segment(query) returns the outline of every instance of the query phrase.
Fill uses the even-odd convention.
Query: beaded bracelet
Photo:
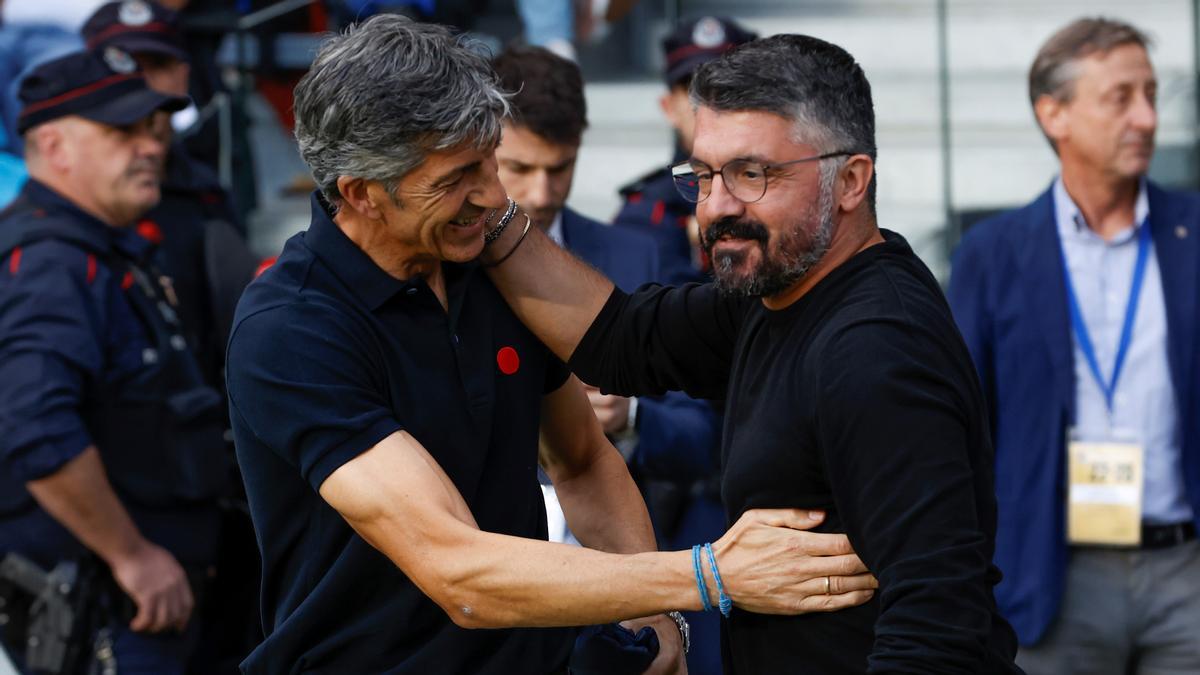
[[[704,548],[711,566],[718,594],[718,601],[720,612],[724,617],[729,618],[732,610],[732,600],[725,592],[711,543],[705,543]]]
[[[485,232],[484,237],[485,245],[491,244],[500,237],[515,215],[517,208],[516,202],[512,199],[508,199],[508,207],[495,228]]]
[[[708,596],[708,590],[704,578],[700,553],[701,545],[695,545],[693,548],[693,564],[698,590],[702,603],[702,607],[704,611],[710,611],[714,609]]]

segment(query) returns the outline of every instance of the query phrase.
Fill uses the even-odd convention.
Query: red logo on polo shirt
[[[505,346],[498,351],[496,357],[498,366],[502,373],[509,375],[513,375],[519,370],[520,364],[520,358],[518,353],[512,346]]]

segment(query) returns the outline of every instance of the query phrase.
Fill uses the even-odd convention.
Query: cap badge
[[[714,48],[726,42],[726,35],[724,27],[721,22],[712,17],[704,17],[697,22],[693,30],[692,40],[695,45],[702,48]]]
[[[128,74],[134,72],[137,67],[136,63],[130,55],[118,48],[113,46],[108,46],[103,52],[102,56],[107,65],[115,72],[121,74]]]
[[[151,7],[143,0],[126,0],[120,4],[118,11],[118,18],[121,23],[130,26],[141,26],[150,22],[153,18],[153,13]]]

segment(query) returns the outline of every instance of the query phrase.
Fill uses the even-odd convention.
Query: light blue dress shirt
[[[1116,386],[1111,414],[1107,407],[1104,392],[1095,379],[1072,330],[1076,391],[1075,434],[1082,439],[1139,442],[1145,449],[1144,473],[1143,520],[1156,525],[1192,521],[1192,510],[1185,497],[1181,463],[1181,436],[1176,398],[1169,370],[1166,310],[1157,255],[1151,245],[1128,353]],[[1138,250],[1138,228],[1146,226],[1149,209],[1145,180],[1141,184],[1135,208],[1135,222],[1107,242],[1090,228],[1059,177],[1052,186],[1058,232],[1071,279],[1103,376],[1110,379],[1126,312]]]

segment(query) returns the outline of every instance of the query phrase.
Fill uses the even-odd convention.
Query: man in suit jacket
[[[948,296],[989,396],[995,437],[999,515],[995,560],[1006,577],[996,590],[999,606],[1017,630],[1022,647],[1017,661],[1031,674],[1200,673],[1200,544],[1196,540],[1196,519],[1200,512],[1200,345],[1196,329],[1200,282],[1200,197],[1163,190],[1145,178],[1154,146],[1156,81],[1144,34],[1126,23],[1085,18],[1062,29],[1043,46],[1030,71],[1030,97],[1039,125],[1061,160],[1061,176],[1032,204],[981,223],[966,234],[955,260]]]
[[[513,119],[504,126],[503,139],[496,152],[500,179],[509,195],[527,211],[534,225],[547,232],[554,240],[609,277],[619,287],[631,291],[645,283],[662,281],[657,244],[645,233],[604,225],[564,206],[572,184],[575,162],[587,118],[581,73],[576,65],[540,47],[510,47],[492,61],[504,89],[512,92]],[[668,547],[685,548],[718,537],[724,530],[724,518],[716,488],[718,417],[710,404],[673,391],[662,397],[630,398],[605,394],[590,385],[587,392],[602,427],[623,453],[646,495],[658,537]],[[715,614],[688,613],[692,626],[692,652],[688,655],[689,671],[694,675],[720,672],[718,625]],[[547,489],[551,537],[570,538],[556,506],[552,492]]]

